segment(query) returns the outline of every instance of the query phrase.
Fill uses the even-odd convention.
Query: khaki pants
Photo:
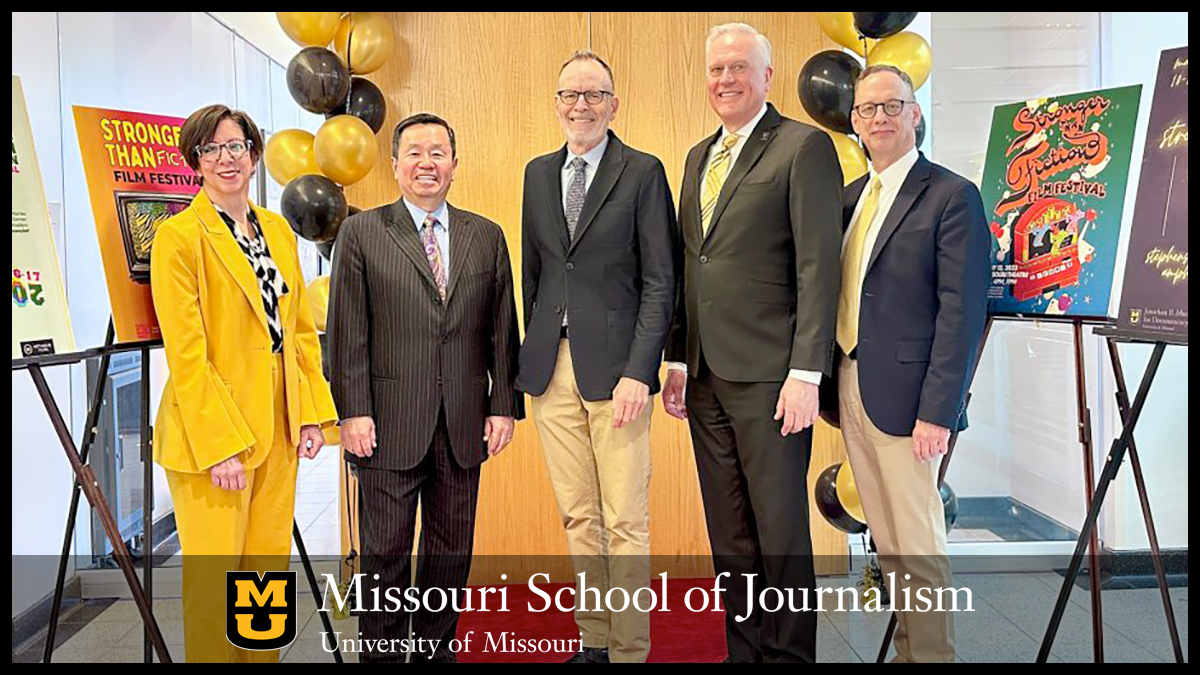
[[[860,392],[857,361],[843,357],[839,375],[839,407],[841,427],[860,497],[877,550],[883,575],[895,573],[896,585],[889,590],[899,607],[906,590],[917,607],[917,589],[952,588],[952,577],[947,550],[944,513],[937,482],[940,459],[922,464],[914,458],[912,438],[889,436],[876,428],[866,414]],[[953,613],[932,611],[926,612],[898,612],[898,626],[894,641],[898,662],[927,663],[952,663],[955,659]]]
[[[567,535],[568,545],[576,574],[586,573],[587,587],[599,589],[602,601],[610,588],[622,588],[631,596],[631,605],[625,612],[575,611],[584,647],[608,649],[611,662],[645,662],[649,652],[649,614],[632,608],[632,595],[637,589],[650,586],[649,495],[651,464],[649,437],[652,400],[640,417],[619,430],[612,427],[613,401],[588,402],[582,398],[576,384],[568,340],[561,341],[555,370],[546,393],[532,399],[532,412],[542,443],[548,470]],[[613,594],[614,606],[622,604],[620,594]],[[588,599],[587,609],[593,609],[594,600]],[[643,593],[643,606],[649,601]],[[577,603],[585,598],[577,594]]]

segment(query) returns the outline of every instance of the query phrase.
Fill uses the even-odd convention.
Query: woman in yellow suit
[[[337,415],[322,368],[319,343],[300,268],[295,239],[284,218],[248,202],[249,183],[264,146],[257,127],[245,113],[216,104],[192,113],[181,129],[178,148],[204,183],[189,208],[160,225],[152,249],[152,290],[170,372],[156,422],[153,459],[166,469],[184,561],[183,599],[186,655],[190,662],[278,661],[278,651],[247,651],[234,647],[226,637],[226,570],[287,570],[289,560],[299,457],[314,458],[323,445],[322,429],[336,423]]]

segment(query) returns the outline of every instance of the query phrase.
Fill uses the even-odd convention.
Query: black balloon
[[[854,12],[855,25],[858,33],[868,38],[881,39],[899,33],[911,23],[919,12]]]
[[[956,523],[959,516],[959,503],[955,493],[947,483],[943,483],[939,490],[943,504],[945,520],[946,532],[948,533],[952,531]]]
[[[924,114],[922,114],[919,122],[915,130],[915,136],[916,146],[919,150],[924,142],[927,133],[926,120]]]
[[[831,525],[839,530],[848,534],[861,534],[867,531],[866,525],[858,521],[849,514],[842,505],[837,493],[837,476],[842,464],[837,464],[828,468],[821,474],[816,483],[814,493],[815,501],[819,511]]]
[[[317,243],[330,242],[335,239],[341,224],[348,214],[348,206],[342,188],[326,177],[317,175],[305,175],[293,179],[284,189],[281,199],[281,211],[295,232],[304,239]]]
[[[318,47],[308,47],[299,52],[288,65],[286,76],[286,80],[289,91],[296,103],[309,112],[320,114],[326,113],[345,102],[350,91],[351,79],[347,68],[332,51]]]
[[[335,238],[328,241],[316,243],[316,247],[320,255],[329,261],[332,261],[334,248],[336,241],[336,235]],[[360,213],[361,209],[352,205],[348,207],[348,213],[347,217]],[[338,229],[340,233],[340,225]]]
[[[347,100],[325,115],[328,118],[343,114],[348,114],[358,117],[368,124],[374,133],[378,133],[382,129],[387,113],[386,101],[382,92],[375,84],[365,78],[353,77],[351,83],[350,92]]]
[[[847,134],[853,134],[850,117],[854,101],[854,84],[862,69],[857,60],[849,54],[840,51],[826,50],[812,56],[804,65],[799,75],[798,84],[799,97],[806,112],[819,124],[834,131]]]

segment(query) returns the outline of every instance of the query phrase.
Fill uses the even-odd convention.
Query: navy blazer
[[[980,194],[975,184],[921,156],[910,171],[882,225],[870,257],[862,288],[857,355],[862,399],[868,417],[878,429],[892,436],[910,436],[918,419],[955,431],[966,428],[965,404],[987,316],[987,290],[990,284],[990,247],[988,227]],[[843,229],[849,228],[858,201],[869,179],[866,175],[848,186],[843,199]],[[825,410],[836,410],[836,367],[834,377],[823,389]]]

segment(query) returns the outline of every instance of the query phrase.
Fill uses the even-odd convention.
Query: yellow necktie
[[[702,190],[701,200],[702,234],[707,236],[714,210],[730,168],[731,152],[741,136],[734,134],[729,134],[722,140],[722,146],[714,155],[710,161],[705,174]]]
[[[861,209],[852,226],[850,237],[843,254],[842,265],[842,281],[838,307],[837,340],[843,352],[849,355],[858,345],[859,313],[861,295],[863,255],[865,243],[877,211],[880,183],[878,176],[874,176],[871,180]]]

